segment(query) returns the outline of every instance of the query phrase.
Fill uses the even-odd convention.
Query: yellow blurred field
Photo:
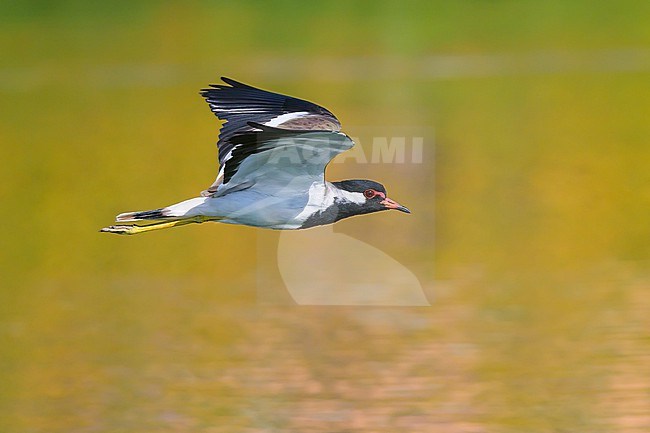
[[[446,432],[644,432],[650,429],[649,307],[650,210],[650,2],[290,2],[56,2],[9,2],[0,6],[0,194],[4,221],[0,226],[0,432]],[[432,307],[319,307],[259,302],[266,288],[258,270],[259,245],[273,245],[278,234],[209,223],[127,238],[97,233],[119,212],[160,207],[193,196],[212,183],[217,166],[215,143],[219,124],[197,92],[223,75],[320,103],[336,114],[350,136],[373,131],[429,130],[422,165],[340,163],[328,168],[329,179],[365,177],[382,181],[413,215],[381,214],[339,222],[334,229],[377,247],[416,273],[432,303]]]

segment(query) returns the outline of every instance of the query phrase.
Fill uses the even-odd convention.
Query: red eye
[[[370,189],[366,190],[365,189],[364,193],[363,193],[366,198],[369,199],[373,198],[376,194],[376,193],[374,190]]]

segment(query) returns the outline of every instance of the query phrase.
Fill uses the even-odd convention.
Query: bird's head
[[[368,213],[393,209],[407,213],[411,213],[409,209],[402,205],[387,197],[385,187],[380,183],[370,180],[347,180],[332,183],[341,190],[354,194],[354,201],[360,205],[362,210],[360,213]]]

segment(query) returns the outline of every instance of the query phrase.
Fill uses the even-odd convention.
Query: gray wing
[[[217,143],[220,167],[219,175],[214,183],[203,195],[214,193],[223,180],[223,168],[235,145],[231,140],[235,135],[254,130],[250,123],[253,122],[273,127],[280,127],[291,130],[323,130],[336,131],[340,130],[340,124],[337,118],[327,109],[311,102],[297,98],[263,90],[244,84],[228,78],[221,77],[226,84],[209,85],[211,88],[201,90],[200,94],[206,99],[212,112],[220,119],[225,121],[220,131],[218,143]]]
[[[353,147],[355,142],[342,132],[313,130],[299,131],[280,129],[253,123],[250,124],[259,130],[248,131],[231,137],[233,145],[230,158],[226,159],[223,169],[223,181],[211,195],[218,196],[256,185],[262,186],[272,191],[280,191],[289,187],[294,191],[307,191],[314,181],[324,182],[324,172],[327,165],[335,156]]]

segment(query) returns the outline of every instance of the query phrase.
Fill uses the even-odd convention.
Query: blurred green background
[[[650,210],[650,3],[642,1],[272,2],[161,2],[3,1],[0,5],[0,134],[1,179],[0,432],[333,432],[647,432],[650,428],[650,297],[649,291]],[[250,228],[205,224],[125,238],[97,233],[119,212],[160,207],[197,194],[214,179],[218,124],[197,91],[222,75],[321,103],[338,115],[347,131],[385,125],[435,130],[435,144],[425,149],[425,164],[401,167],[348,163],[331,166],[329,178],[367,177],[383,181],[394,198],[414,209],[412,216],[381,214],[340,222],[335,229],[379,247],[417,273],[434,306],[427,308],[305,307],[259,303],[255,258],[258,231]]]

